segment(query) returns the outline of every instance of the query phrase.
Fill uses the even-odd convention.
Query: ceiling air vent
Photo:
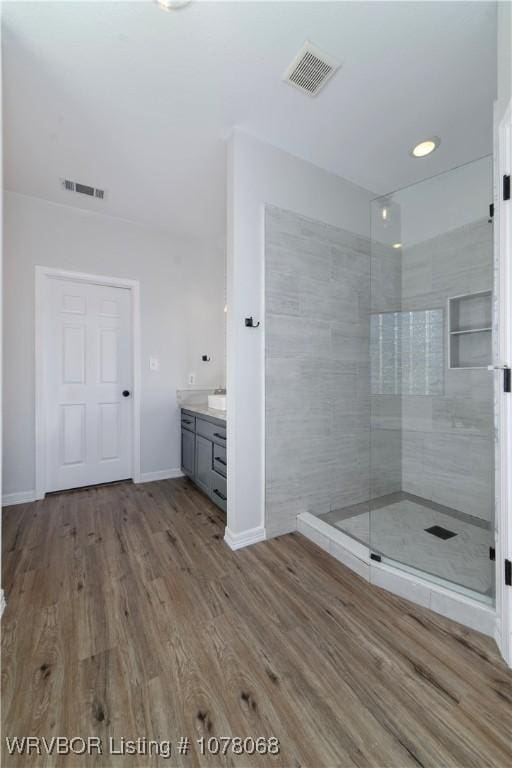
[[[284,80],[308,95],[313,96],[317,95],[341,64],[332,57],[319,49],[307,40],[287,70],[284,76]]]
[[[105,190],[97,188],[67,179],[62,179],[62,185],[66,190],[86,195],[90,197],[94,197],[103,200],[105,196]]]

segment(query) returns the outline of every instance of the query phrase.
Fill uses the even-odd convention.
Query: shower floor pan
[[[494,586],[494,562],[490,561],[489,548],[494,545],[492,528],[489,522],[405,492],[399,492],[367,502],[329,512],[318,517],[359,542],[369,547],[370,551],[409,569],[433,576],[485,597],[492,597]]]

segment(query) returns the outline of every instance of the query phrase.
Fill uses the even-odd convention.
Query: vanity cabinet
[[[214,444],[213,447],[213,468],[216,472],[224,477],[228,476],[227,475],[227,465],[226,448],[222,446]]]
[[[181,461],[182,471],[220,508],[227,512],[227,485],[226,426],[225,421],[200,413],[195,413],[187,409],[182,409],[181,420]]]
[[[195,445],[196,437],[194,433],[182,427],[181,436],[181,457],[182,471],[192,479],[194,479],[195,473],[195,452],[196,454]]]
[[[211,478],[212,482],[210,495],[212,499],[219,507],[225,511],[227,511],[227,483],[225,478],[213,472]]]
[[[211,441],[199,435],[196,435],[195,454],[195,483],[209,496],[211,492],[212,453],[212,445]]]

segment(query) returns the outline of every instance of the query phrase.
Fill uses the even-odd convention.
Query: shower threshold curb
[[[458,592],[417,573],[412,573],[384,562],[378,562],[370,559],[370,551],[368,547],[310,513],[306,512],[299,515],[297,519],[297,530],[343,564],[370,583],[473,629],[495,638],[498,630],[495,607],[471,596],[469,590]]]

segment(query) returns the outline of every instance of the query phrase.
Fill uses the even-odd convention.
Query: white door
[[[132,321],[131,292],[127,289],[49,277],[45,294],[44,365],[46,428],[46,492],[115,481],[132,477],[133,410],[132,405]]]

